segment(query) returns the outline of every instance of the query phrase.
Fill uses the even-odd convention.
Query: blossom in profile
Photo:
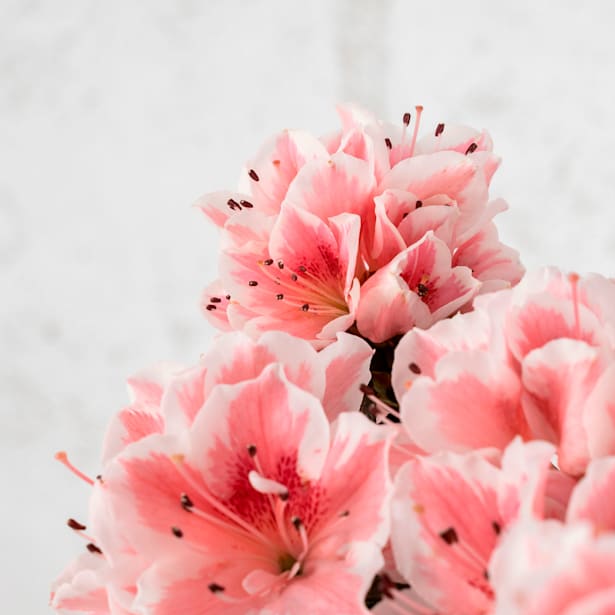
[[[204,313],[216,327],[224,330],[241,329],[254,337],[271,328],[290,332],[321,349],[356,322],[358,334],[376,343],[409,331],[414,326],[426,326],[467,306],[477,293],[508,287],[518,282],[523,271],[515,251],[500,243],[492,218],[507,207],[502,200],[489,201],[489,182],[499,163],[488,134],[465,127],[438,124],[432,136],[417,139],[422,108],[418,108],[413,125],[409,114],[405,114],[400,128],[381,122],[364,110],[350,104],[340,108],[342,130],[321,140],[300,131],[285,131],[268,141],[243,170],[239,190],[206,194],[196,205],[223,231],[219,278],[207,288],[203,296]],[[376,318],[376,310],[391,303],[399,308],[399,318]]]

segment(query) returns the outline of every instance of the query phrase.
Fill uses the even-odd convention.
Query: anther
[[[348,517],[350,513],[350,511],[348,510],[343,510],[339,515],[339,517]]]
[[[386,137],[385,140],[386,147],[390,150],[392,149],[392,143],[390,138]]]
[[[501,527],[499,523],[495,521],[492,521],[492,527],[496,535],[499,535],[501,531]]]
[[[298,267],[298,269],[301,273],[305,273],[307,272],[307,268],[304,266],[302,265]]]
[[[258,285],[258,282],[254,280],[250,280],[248,283],[249,286],[254,287]]]
[[[185,510],[189,511],[194,505],[192,501],[186,493],[182,493],[180,499],[181,504],[184,509]]]
[[[227,204],[231,210],[241,210],[241,207],[239,203],[232,198],[230,198],[227,202]]]
[[[429,290],[429,288],[425,285],[423,283],[419,283],[417,286],[417,293],[419,297],[423,298],[428,294]]]
[[[415,205],[416,209],[421,208],[423,206],[423,202],[421,200],[417,200]]]
[[[440,538],[449,545],[455,544],[459,541],[458,536],[454,528],[450,527],[444,531],[439,534]]]
[[[257,453],[257,447],[253,444],[251,444],[247,446],[247,450],[250,457],[255,457]]]
[[[468,147],[465,153],[466,155],[474,152],[478,147],[478,145],[477,144],[473,142]]]
[[[217,297],[211,297],[210,299],[210,303],[221,303],[221,298]]]
[[[209,304],[206,306],[206,310],[210,311],[215,310],[217,309],[215,305],[211,304]]]
[[[94,544],[89,542],[86,546],[87,550],[91,553],[93,553],[102,554],[102,550]]]
[[[277,294],[276,297],[277,300],[282,300],[284,299],[284,295],[282,294]]]
[[[82,524],[71,518],[70,517],[67,521],[67,523],[68,527],[76,531],[82,531],[87,529],[85,525]]]
[[[173,526],[172,528],[171,526],[171,531],[175,537],[180,538],[184,537],[183,536],[183,531],[179,528],[175,526]]]
[[[269,258],[263,261],[263,263],[264,265],[269,266],[273,264],[273,259]]]
[[[284,269],[284,262],[282,260],[278,260],[277,263],[279,269]]]
[[[229,295],[228,293],[225,297],[227,301],[228,299],[230,302],[231,297],[230,293]]]
[[[287,501],[289,498],[289,492],[287,491],[283,491],[278,494],[279,499],[283,502]]]
[[[291,280],[293,281],[297,281],[298,280],[298,276],[297,275],[293,273],[291,276]]]
[[[244,200],[240,200],[240,205],[244,207],[245,208],[253,208],[254,206],[250,201]],[[258,178],[255,180],[258,181]]]
[[[299,530],[299,528],[303,525],[301,520],[298,516],[294,516],[291,518],[291,522],[296,529]]]
[[[437,137],[441,135],[444,129],[445,125],[444,123],[439,123],[436,128],[435,132],[435,136]]]
[[[259,177],[255,171],[253,170],[255,169],[250,169],[249,173],[249,177],[253,180],[255,181],[259,181]]]
[[[417,375],[421,374],[421,370],[419,366],[414,362],[411,362],[408,367],[410,371]]]
[[[407,126],[410,124],[411,119],[411,115],[409,112],[405,112],[402,119],[404,125]]]
[[[305,312],[307,312],[309,309],[309,304],[306,303],[301,306],[301,310]]]
[[[224,586],[222,586],[216,583],[210,583],[208,586],[209,591],[213,593],[219,593],[224,591],[225,590]]]

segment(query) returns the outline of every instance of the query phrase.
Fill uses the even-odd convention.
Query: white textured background
[[[372,107],[381,117],[397,121],[404,111],[423,103],[425,132],[444,120],[489,128],[504,162],[493,183],[493,194],[507,198],[512,209],[497,219],[504,239],[520,250],[527,266],[551,263],[614,275],[615,233],[614,8],[609,2],[510,2],[367,0],[312,1],[82,0],[0,0],[0,462],[2,485],[0,520],[0,593],[3,613],[31,615],[47,612],[48,583],[83,545],[63,524],[68,516],[85,519],[87,488],[52,461],[55,450],[66,449],[83,470],[96,475],[101,435],[110,414],[125,403],[124,377],[158,359],[194,362],[212,336],[197,308],[201,286],[215,276],[216,234],[189,204],[204,191],[233,186],[241,164],[271,132],[286,127],[303,127],[321,133],[335,126],[334,102],[353,99]]]

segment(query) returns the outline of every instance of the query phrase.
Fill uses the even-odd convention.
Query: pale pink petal
[[[218,338],[203,359],[203,363],[209,366],[207,372],[205,383],[205,392],[207,396],[219,384],[233,384],[258,377],[267,366],[273,363],[280,363],[287,378],[296,385],[322,399],[325,387],[324,370],[320,364],[319,356],[309,343],[282,332],[270,331],[265,333],[256,341],[240,331]]]
[[[567,521],[587,520],[592,523],[597,532],[615,531],[615,456],[595,459],[589,464],[585,475],[580,481],[572,493],[567,514]]]
[[[227,191],[220,191],[203,195],[193,206],[199,208],[216,226],[223,227],[229,218],[236,213],[245,209],[250,209],[254,206],[251,195]]]
[[[316,138],[305,132],[296,130],[285,130],[265,143],[255,157],[247,163],[242,178],[242,185],[247,185],[250,192],[254,197],[253,201],[256,208],[266,214],[277,214],[286,195],[289,187],[302,167],[312,160],[320,158],[328,160],[328,154],[325,148]]]
[[[575,475],[582,474],[589,459],[586,431],[584,425],[583,412],[586,400],[604,369],[604,361],[600,352],[582,341],[566,339],[557,339],[528,354],[524,360],[522,378],[524,390],[522,401],[523,409],[533,436],[554,442],[558,447],[558,465],[563,471]]]
[[[471,127],[446,123],[443,128],[436,137],[435,132],[427,134],[417,141],[415,151],[417,155],[432,153],[445,150],[456,151],[460,153],[465,154],[472,142],[476,145],[475,152],[482,151],[491,151],[493,146],[492,139],[487,131],[479,131]]]
[[[525,433],[525,424],[520,406],[521,385],[517,376],[508,366],[494,362],[490,353],[482,351],[450,352],[436,364],[434,379],[423,377],[417,378],[403,397],[401,403],[402,422],[411,437],[420,446],[429,451],[447,450],[464,451],[485,447],[505,448],[515,435]]]
[[[230,290],[224,284],[221,280],[217,280],[205,288],[201,296],[201,310],[210,323],[217,329],[223,331],[231,331],[233,328],[229,321],[227,311],[231,298]]]
[[[583,422],[586,432],[589,452],[592,457],[597,457],[615,454],[615,365],[611,362],[605,370],[585,402],[585,410]]]
[[[202,364],[179,372],[170,380],[161,401],[161,412],[165,418],[167,433],[179,431],[186,427],[191,425],[205,401],[205,380],[207,372],[206,365]]]
[[[234,497],[230,489],[237,489],[227,477],[216,470],[221,467],[234,467],[238,475],[243,471],[238,460],[247,464],[250,460],[248,452],[249,447],[256,447],[259,462],[266,476],[284,484],[288,481],[295,483],[297,474],[307,480],[318,479],[329,448],[329,425],[318,399],[288,382],[280,366],[272,365],[263,370],[259,378],[234,385],[218,385],[213,391],[193,426],[192,436],[195,459],[205,476],[211,477],[211,489],[223,498]],[[280,468],[280,460],[287,460],[288,467]],[[249,506],[247,495],[243,494],[245,501],[242,505]],[[218,428],[214,431],[210,428],[213,420]],[[247,485],[247,469],[243,480]]]
[[[396,476],[394,497],[392,507],[392,544],[398,569],[411,586],[428,602],[442,612],[469,615],[488,610],[494,595],[484,574],[502,523],[497,503],[498,470],[478,454],[461,457],[448,453],[428,458],[419,458],[406,464]]]
[[[417,328],[410,331],[402,338],[396,348],[392,372],[392,384],[397,399],[401,400],[406,391],[411,387],[413,382],[422,374],[431,378],[435,378],[435,367],[439,359],[449,352],[469,349],[486,350],[489,346],[491,337],[491,324],[485,310],[476,310],[467,314],[459,314],[436,323],[426,331]]]
[[[318,216],[324,220],[342,213],[355,213],[363,218],[368,215],[373,207],[372,196],[375,187],[373,176],[369,171],[369,162],[338,152],[326,160],[316,160],[304,166],[289,188],[286,199],[287,203]]]
[[[336,336],[338,340],[319,352],[319,358],[325,366],[326,374],[326,386],[323,401],[323,407],[329,420],[333,421],[341,412],[355,411],[359,409],[364,395],[360,390],[360,385],[368,383],[371,377],[370,364],[374,350],[363,340],[357,336],[344,333],[340,333]]]
[[[593,539],[590,527],[584,524],[564,525],[554,521],[527,522],[515,524],[505,535],[494,555],[490,567],[491,580],[496,592],[495,614],[500,615],[586,615],[604,615],[611,612],[615,604],[613,569],[615,565],[615,538],[611,535]]]

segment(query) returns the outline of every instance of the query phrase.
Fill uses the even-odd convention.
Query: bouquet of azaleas
[[[71,518],[67,524],[85,538],[87,548],[54,583],[52,605],[58,612],[98,615],[313,614],[406,613],[410,614],[599,615],[615,614],[615,282],[598,275],[582,277],[547,268],[525,276],[515,251],[500,243],[493,218],[507,206],[500,200],[489,201],[488,186],[499,162],[487,133],[444,124],[417,141],[420,107],[399,126],[386,124],[353,105],[341,108],[342,130],[324,138],[287,130],[271,139],[245,167],[239,191],[208,194],[197,205],[222,231],[219,277],[203,294],[203,314],[223,332],[197,365],[185,368],[162,363],[129,379],[132,402],[113,417],[104,442],[101,474],[91,480],[59,453],[58,458],[92,486],[88,527]]]

